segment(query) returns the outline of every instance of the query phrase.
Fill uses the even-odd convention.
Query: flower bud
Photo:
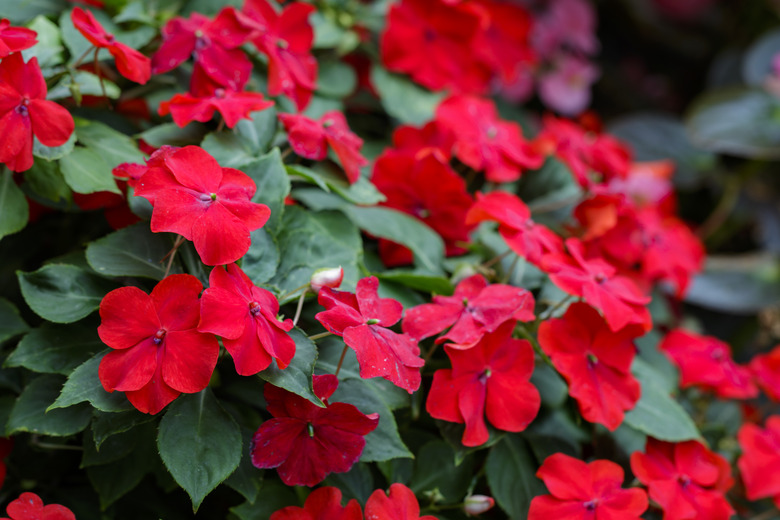
[[[344,274],[343,268],[340,266],[337,268],[325,268],[319,269],[313,273],[310,282],[311,289],[316,293],[318,293],[322,287],[338,288],[342,282]]]
[[[464,510],[467,515],[477,515],[486,512],[494,506],[495,502],[493,498],[485,495],[471,495],[466,498],[464,502]]]

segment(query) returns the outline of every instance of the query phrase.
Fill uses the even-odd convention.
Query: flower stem
[[[72,69],[75,69],[79,67],[83,61],[93,50],[93,49],[97,49],[96,47],[92,46],[90,46],[71,66]]]
[[[328,331],[325,332],[313,335],[308,337],[311,341],[315,341],[322,338],[332,335],[332,333]]]
[[[341,368],[348,348],[346,344],[345,344],[340,357],[335,373],[335,376],[338,377]]]
[[[543,350],[535,337],[527,331],[524,326],[520,325],[515,329],[519,334],[523,338],[529,341],[533,348],[536,354],[539,355],[542,360],[549,365],[554,368],[554,366],[551,360]]]
[[[296,326],[299,320],[301,313],[306,294],[308,293],[308,287],[305,287],[299,298],[295,314],[293,320],[293,326]]]
[[[161,262],[168,258],[168,261],[164,275],[164,278],[168,276],[176,253],[179,247],[184,243],[185,239],[183,236],[178,236],[171,250],[161,261]]]

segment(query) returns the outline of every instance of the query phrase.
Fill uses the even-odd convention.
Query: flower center
[[[328,128],[334,125],[335,123],[333,120],[329,119],[322,122],[322,127],[324,128]]]
[[[486,384],[487,380],[487,379],[491,377],[492,373],[491,369],[488,367],[479,375],[478,379],[481,384]]]
[[[225,98],[226,94],[226,92],[224,88],[217,88],[215,91],[215,97],[220,98]]]
[[[29,107],[28,109],[29,99],[25,97],[24,97],[19,105],[15,109],[17,113],[25,117],[29,115]]]
[[[249,303],[249,307],[250,313],[254,316],[255,316],[260,313],[261,309],[261,307],[259,303],[255,301],[253,301]]]
[[[598,365],[599,362],[598,357],[591,353],[586,354],[587,362],[589,368],[593,368],[594,366]]]
[[[368,325],[378,324],[381,321],[378,319],[373,318],[367,320],[366,323]]]
[[[315,434],[314,428],[312,423],[307,423],[308,433],[311,438],[313,438]]]
[[[166,334],[166,330],[164,329],[159,329],[155,334],[153,338],[153,342],[154,342],[156,346],[161,344]]]
[[[594,279],[597,283],[601,284],[605,282],[607,279],[606,275],[605,275],[602,273],[596,273],[598,274],[594,275]]]
[[[493,126],[491,126],[486,129],[486,136],[490,139],[494,139],[497,135],[497,129]]]
[[[285,40],[281,39],[278,39],[276,42],[276,46],[279,48],[283,49],[287,49],[289,47],[289,43]]]
[[[680,484],[683,488],[685,488],[691,484],[691,479],[688,475],[684,474],[678,477],[678,480]]]
[[[431,42],[435,40],[436,40],[437,36],[435,31],[434,30],[430,28],[426,28],[423,35],[425,41],[427,42]]]
[[[598,499],[594,499],[583,503],[584,508],[589,511],[593,511],[596,510],[598,503]]]
[[[108,43],[113,44],[115,41],[115,37],[113,34],[105,33],[104,36],[105,39]]]

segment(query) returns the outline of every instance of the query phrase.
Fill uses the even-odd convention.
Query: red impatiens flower
[[[469,232],[474,227],[465,225],[465,215],[473,201],[467,190],[465,181],[435,154],[418,153],[415,157],[408,153],[389,150],[381,155],[375,162],[371,181],[387,198],[381,205],[395,209],[411,215],[427,224],[443,238],[447,256],[462,254],[467,250],[462,246],[469,242]],[[387,240],[379,240],[379,251],[383,262],[389,266],[412,264],[413,256],[410,250],[404,246]]]
[[[414,81],[432,90],[448,88],[467,93],[481,93],[486,92],[491,75],[491,70],[476,57],[473,49],[484,21],[481,10],[471,5],[449,5],[442,0],[404,0],[391,6],[387,20],[387,27],[381,38],[381,61],[389,70],[409,74]]]
[[[71,20],[78,31],[97,48],[105,48],[115,59],[116,66],[120,74],[130,80],[144,85],[151,78],[151,60],[138,51],[116,40],[113,34],[107,33],[101,24],[97,21],[92,13],[79,7],[75,7],[71,13]]]
[[[31,492],[24,492],[19,497],[8,504],[6,512],[10,518],[0,518],[0,520],[77,520],[72,511],[66,507],[58,504],[52,504],[44,506],[43,502],[39,496]]]
[[[0,161],[14,171],[21,172],[29,169],[33,163],[33,135],[44,145],[52,147],[64,144],[74,131],[74,121],[68,110],[54,102],[46,100],[47,88],[36,57],[25,63],[20,52],[16,52],[0,60]]]
[[[327,486],[315,490],[307,497],[303,508],[295,506],[286,507],[272,514],[269,520],[364,520],[359,503],[354,499],[350,500],[345,507],[341,507],[342,492],[338,488]]]
[[[318,302],[327,309],[314,317],[332,333],[342,336],[346,345],[356,352],[362,378],[382,377],[411,393],[419,388],[421,381],[420,369],[425,362],[419,357],[420,351],[416,341],[406,334],[398,334],[387,328],[398,322],[401,318],[403,307],[399,302],[390,298],[379,298],[377,292],[379,282],[376,277],[372,276],[359,280],[355,293],[339,291],[324,287],[319,291]]]
[[[280,113],[279,117],[288,133],[288,139],[293,150],[299,155],[306,158],[319,161],[326,158],[328,145],[336,153],[350,183],[356,182],[360,177],[360,168],[368,164],[368,160],[359,153],[364,141],[350,130],[345,117],[340,111],[334,110],[325,113],[318,121],[302,115]]]
[[[371,495],[366,503],[365,510],[365,516],[366,520],[438,520],[432,515],[419,516],[420,512],[419,504],[413,492],[407,487],[400,483],[393,483],[389,489],[389,496],[382,490],[375,490]]]
[[[192,121],[207,122],[213,117],[215,111],[219,112],[222,116],[226,125],[232,129],[241,119],[251,119],[249,114],[254,111],[259,111],[273,106],[273,102],[265,99],[261,93],[234,90],[228,87],[222,87],[208,78],[201,67],[197,67],[193,70],[190,93],[176,94],[170,100],[160,103],[158,114],[162,116],[171,114],[174,121],[178,126],[183,127]]]
[[[613,332],[597,311],[585,303],[578,302],[569,306],[562,318],[548,320],[540,324],[538,338],[540,345],[569,385],[569,393],[578,403],[581,414],[587,421],[604,425],[612,432],[622,423],[625,411],[632,409],[639,399],[641,391],[640,384],[630,373],[630,367],[637,351],[632,340],[645,332],[639,326],[629,326],[617,332]]]
[[[292,319],[281,321],[276,317],[279,311],[279,303],[270,291],[255,286],[246,274],[235,263],[225,267],[217,266],[212,270],[209,280],[210,287],[204,293],[201,299],[201,316],[198,328],[199,332],[210,332],[223,337],[223,344],[233,358],[238,374],[246,376],[252,375],[267,368],[275,358],[280,369],[286,368],[294,356],[296,348],[294,340],[287,334],[293,327]]]
[[[246,0],[242,12],[251,19],[258,33],[252,40],[259,50],[268,56],[268,73],[269,77],[268,92],[271,96],[285,95],[293,101],[299,111],[305,109],[309,103],[316,84],[318,67],[317,62],[311,53],[314,37],[313,29],[308,20],[309,15],[315,10],[314,6],[298,2],[289,3],[279,14],[267,0]]]
[[[498,231],[512,250],[532,263],[538,265],[544,254],[563,251],[563,240],[556,234],[543,225],[535,223],[531,218],[530,210],[517,196],[503,191],[494,191],[484,195],[477,192],[477,201],[470,209],[466,216],[466,223],[472,225],[488,220],[499,222]]]
[[[220,167],[216,160],[204,150],[195,146],[188,146],[174,151],[166,150],[158,167],[151,167],[136,184],[135,195],[144,197],[151,202],[154,208],[151,223],[152,232],[175,232],[192,241],[202,261],[209,266],[231,263],[242,257],[251,245],[250,232],[263,226],[270,216],[269,207],[250,201],[257,187],[251,178],[239,170]],[[156,158],[154,153],[148,165]]]
[[[393,131],[392,138],[393,148],[398,151],[417,156],[423,153],[433,153],[443,162],[449,162],[455,139],[449,129],[434,119],[426,124],[422,128],[406,125],[399,126]]]
[[[162,44],[152,58],[152,73],[159,74],[172,70],[194,55],[196,68],[201,68],[206,75],[218,84],[239,92],[248,80],[252,67],[251,63],[240,47],[253,32],[241,15],[234,7],[224,7],[213,20],[194,11],[187,20],[179,17],[169,20],[162,29]]]
[[[501,284],[489,284],[481,274],[475,274],[461,281],[457,286],[452,296],[433,296],[433,303],[419,305],[408,310],[402,323],[404,332],[418,340],[435,335],[451,327],[447,333],[436,340],[437,343],[452,341],[451,348],[469,348],[475,344],[487,333],[495,331],[500,325],[509,320],[530,321],[534,320],[534,297],[527,289]]]
[[[523,170],[541,167],[544,158],[536,153],[523,137],[519,124],[499,119],[495,104],[490,100],[471,96],[455,95],[444,100],[436,109],[436,119],[445,126],[449,127],[455,136],[454,154],[460,161],[478,171],[484,171],[488,181],[501,183],[515,181],[520,177]]]
[[[738,432],[737,437],[742,453],[737,462],[740,473],[745,486],[746,495],[749,500],[756,500],[769,497],[773,499],[776,507],[780,508],[780,444],[780,416],[774,415],[767,418],[765,430],[752,423],[745,423]]]
[[[135,287],[123,287],[109,292],[101,302],[99,311],[101,319],[98,333],[102,341],[114,350],[103,357],[99,367],[99,378],[106,391],[112,392],[116,390],[125,392],[129,401],[141,412],[155,414],[181,394],[199,392],[207,386],[219,356],[219,345],[214,335],[197,332],[197,327],[200,315],[200,304],[198,298],[203,286],[195,276],[184,274],[175,274],[167,277],[157,284],[150,295]]]
[[[616,463],[606,460],[598,460],[588,463],[561,453],[557,453],[545,459],[536,476],[543,480],[551,494],[534,497],[531,503],[528,520],[547,520],[555,518],[570,520],[591,520],[595,519],[626,520],[639,520],[641,514],[648,508],[648,499],[645,491],[637,488],[629,489],[621,489],[624,478],[623,469]]]
[[[477,446],[487,442],[489,435],[485,421],[485,414],[493,426],[503,430],[517,432],[524,430],[537,415],[541,402],[538,390],[529,382],[534,366],[534,353],[529,341],[511,338],[516,321],[503,323],[495,332],[485,334],[475,346],[466,351],[444,346],[454,368],[435,371],[425,410],[434,418],[466,425],[462,440],[463,446]]]
[[[679,367],[681,377],[680,386],[684,388],[695,386],[712,391],[721,398],[746,399],[754,397],[759,393],[748,368],[736,364],[732,358],[730,346],[714,337],[701,335],[680,329],[674,329],[664,338],[659,347]]]
[[[639,324],[647,330],[651,327],[651,317],[646,305],[650,302],[650,298],[644,295],[632,280],[624,276],[617,275],[615,267],[600,258],[585,258],[582,243],[573,237],[564,242],[569,253],[551,253],[542,257],[541,268],[548,273],[552,282],[562,290],[568,294],[582,298],[591,305],[600,310],[612,330],[617,331],[630,324]]]
[[[750,361],[749,368],[753,375],[756,383],[766,394],[769,398],[775,401],[780,401],[780,345],[776,345],[770,352],[756,355]]]
[[[263,423],[254,435],[251,448],[252,463],[259,468],[276,468],[282,481],[288,486],[299,485],[313,486],[322,481],[327,474],[347,472],[358,460],[365,445],[365,436],[376,428],[379,418],[378,414],[363,415],[355,406],[345,403],[331,403],[327,401],[339,385],[335,375],[329,375],[313,376],[313,391],[327,406],[320,407],[297,395],[269,384],[265,385],[264,394],[267,405],[266,409],[274,418]]]
[[[20,51],[31,47],[37,43],[36,36],[36,32],[28,28],[11,26],[10,21],[4,18],[0,20],[0,59],[4,58],[12,53]]]
[[[631,469],[638,479],[648,487],[650,498],[661,507],[664,512],[663,520],[728,520],[735,512],[723,495],[733,484],[730,463],[723,457],[711,451],[698,441],[693,440],[680,443],[670,443],[648,438],[644,453],[636,452],[631,455]]]

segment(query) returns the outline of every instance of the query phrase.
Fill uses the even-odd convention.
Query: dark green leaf
[[[70,136],[66,142],[59,146],[53,147],[49,147],[42,145],[36,137],[33,143],[33,155],[36,157],[42,158],[48,161],[53,161],[61,158],[69,154],[73,151],[76,141],[76,136],[74,131]]]
[[[266,152],[276,132],[277,124],[276,110],[272,107],[267,109],[251,113],[252,120],[243,119],[237,123],[234,129],[217,132],[213,132],[206,136],[201,146],[208,152],[224,167],[231,167],[240,168],[245,164],[258,158]]]
[[[242,259],[241,266],[243,270],[255,284],[260,284],[269,280],[276,272],[280,261],[278,248],[274,237],[263,228],[251,232],[251,244],[249,249]]]
[[[54,402],[65,379],[58,375],[43,375],[30,382],[18,398],[9,418],[5,433],[9,435],[21,432],[26,432],[57,436],[67,436],[80,432],[86,428],[91,418],[91,407],[85,404],[65,409],[47,411],[48,407]]]
[[[357,84],[357,77],[353,68],[342,61],[330,60],[322,60],[319,65],[319,71],[317,81],[317,92],[323,96],[335,98],[343,98],[348,96],[354,91]]]
[[[545,487],[535,476],[537,468],[525,442],[518,434],[507,434],[502,440],[491,449],[486,462],[486,475],[492,493],[498,504],[509,516],[513,520],[526,520],[531,500],[536,496],[545,494]]]
[[[56,323],[69,323],[77,321],[88,315],[97,309],[104,295],[116,287],[109,282],[77,267],[71,265],[57,264],[49,264],[31,273],[17,272],[19,282],[23,297],[30,308],[43,318]]]
[[[240,462],[243,448],[240,428],[229,414],[220,405],[208,387],[199,393],[183,395],[171,404],[160,423],[158,441],[158,449],[164,464],[178,484],[186,491],[192,500],[193,510],[197,510],[206,495],[229,476],[237,467]]]
[[[531,378],[531,382],[539,391],[543,404],[552,408],[560,407],[565,401],[568,395],[568,388],[565,382],[557,372],[551,367],[544,363],[538,363],[535,367]]]
[[[124,412],[115,413],[113,412],[103,412],[96,410],[93,413],[94,417],[91,427],[95,446],[99,450],[106,441],[115,435],[132,430],[135,426],[155,420],[155,416],[144,414],[134,409]]]
[[[278,481],[272,480],[264,483],[254,503],[246,502],[242,505],[231,508],[230,512],[235,515],[241,520],[264,520],[269,518],[275,512],[287,506],[294,505],[299,505],[298,499],[292,488],[284,485]]]
[[[12,172],[6,169],[0,177],[0,239],[5,236],[15,233],[23,229],[27,224],[29,217],[29,207],[25,196],[21,189],[14,183]]]
[[[741,315],[753,315],[765,308],[776,305],[780,300],[780,285],[773,254],[757,255],[709,256],[706,262],[704,271],[696,276],[685,295],[686,302],[722,312]]]
[[[443,440],[435,440],[424,445],[417,454],[415,462],[415,470],[409,487],[418,495],[437,490],[444,497],[443,503],[450,504],[462,501],[467,491],[474,472],[474,461],[473,456],[466,457],[464,461],[457,466],[454,450]]]
[[[336,172],[323,166],[316,170],[297,165],[288,165],[286,167],[289,174],[316,185],[325,192],[333,191],[347,201],[359,205],[374,205],[383,201],[387,198],[365,177],[361,177],[353,184],[349,184],[343,173]],[[296,194],[302,192],[296,190]],[[303,191],[304,195],[308,192]]]
[[[60,159],[60,168],[66,183],[77,193],[86,194],[103,191],[120,194],[108,162],[95,150],[88,148],[76,148],[70,153]]]
[[[60,394],[48,410],[70,407],[83,402],[89,402],[96,409],[107,412],[119,412],[131,409],[131,405],[122,392],[116,392],[110,393],[105,390],[100,381],[98,372],[100,363],[106,352],[101,352],[82,364],[71,373]]]
[[[443,98],[444,94],[430,92],[414,84],[409,78],[391,73],[376,64],[371,71],[371,79],[377,90],[383,107],[390,115],[395,117],[404,123],[421,126],[433,119],[436,108]]]
[[[312,387],[312,375],[317,356],[317,349],[313,342],[297,327],[289,332],[296,345],[296,353],[290,365],[283,370],[279,369],[275,362],[258,374],[265,381],[302,397],[321,407],[322,403],[314,393]]]
[[[149,224],[145,222],[121,229],[89,244],[86,250],[86,257],[89,264],[97,273],[112,276],[137,276],[161,280],[165,274],[165,264],[163,260],[172,247],[172,242],[167,234],[153,233],[149,230]],[[175,268],[172,272],[177,272]]]
[[[765,83],[767,79],[773,72],[773,59],[780,51],[780,31],[774,30],[765,34],[750,46],[742,61],[742,78],[749,85],[758,87],[762,87]]]
[[[79,143],[98,153],[106,161],[110,170],[122,163],[144,163],[144,157],[133,138],[115,130],[102,123],[78,119],[75,130]]]
[[[249,451],[254,431],[242,427],[242,458],[236,470],[225,481],[225,485],[241,494],[250,503],[254,503],[262,486],[263,478],[263,470],[258,468],[253,465]]]
[[[2,16],[9,18],[12,23],[21,25],[39,15],[52,15],[62,12],[69,3],[64,0],[3,0],[3,11]]]
[[[72,191],[65,181],[63,176],[59,168],[59,163],[54,161],[35,161],[31,169],[25,172],[25,181],[29,188],[34,194],[58,204],[66,204],[72,199]]]
[[[17,308],[9,301],[0,297],[0,344],[4,341],[27,331],[29,327],[21,317]]]
[[[342,502],[346,502],[352,499],[355,499],[364,504],[375,489],[373,476],[369,465],[358,461],[347,473],[332,473],[323,481],[323,485],[334,486],[338,488],[342,491]]]
[[[181,146],[196,144],[200,143],[204,138],[207,132],[207,128],[204,124],[193,122],[182,128],[173,123],[165,123],[153,127],[137,135],[136,137],[143,140],[153,147],[160,147],[164,145]]]
[[[395,269],[395,270],[373,273],[378,278],[382,281],[390,281],[398,283],[414,289],[439,295],[451,295],[454,289],[450,281],[446,277],[440,276],[433,276],[428,273],[420,273],[415,271],[404,269]]]
[[[78,366],[106,347],[100,340],[95,325],[78,323],[67,325],[60,325],[45,323],[41,327],[34,329],[22,338],[17,347],[6,360],[4,365],[11,367],[24,367],[35,372],[69,374]]]
[[[285,207],[284,199],[290,192],[290,181],[277,148],[260,158],[242,166],[242,170],[254,180],[257,190],[251,201],[267,205],[271,211],[271,215],[265,226],[270,232],[275,233],[281,223]]]
[[[548,456],[559,451],[575,457],[581,457],[581,444],[587,441],[589,437],[574,421],[563,407],[551,410],[542,410],[539,415],[521,435],[527,441],[538,461],[542,461]]]

